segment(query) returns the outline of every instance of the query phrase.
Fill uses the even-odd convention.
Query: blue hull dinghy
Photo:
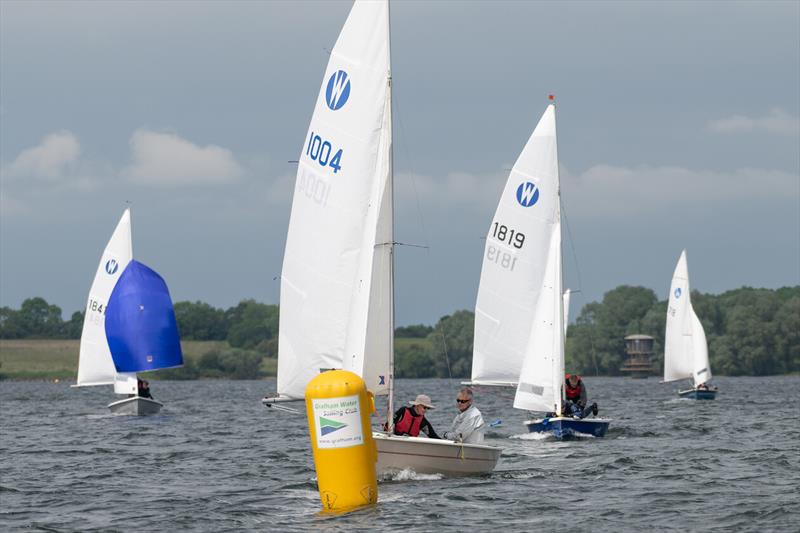
[[[553,417],[527,421],[523,423],[531,433],[550,433],[558,440],[569,440],[575,438],[590,436],[595,437],[605,437],[611,420],[599,419],[601,418],[582,419],[570,417]]]

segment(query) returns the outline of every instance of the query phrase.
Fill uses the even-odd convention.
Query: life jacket
[[[576,386],[574,387],[571,386],[569,380],[570,376],[571,375],[567,374],[565,382],[565,391],[566,399],[575,402],[580,400],[581,394],[582,381],[579,375],[578,380]]]
[[[422,421],[425,416],[413,416],[411,408],[405,408],[402,417],[395,426],[394,431],[395,435],[408,435],[416,438],[419,434]]]

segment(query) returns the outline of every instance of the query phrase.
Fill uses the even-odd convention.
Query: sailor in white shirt
[[[459,442],[471,444],[482,444],[484,440],[485,423],[479,410],[473,404],[473,391],[469,388],[464,388],[459,391],[456,401],[458,410],[461,412],[454,419],[450,429],[444,433],[443,438]]]

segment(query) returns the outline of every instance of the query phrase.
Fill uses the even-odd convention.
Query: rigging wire
[[[564,221],[564,225],[566,229],[576,271],[576,276],[578,280],[578,290],[572,292],[582,292],[582,279],[581,275],[573,238],[566,211],[563,200],[561,204],[562,217]],[[596,350],[594,342],[594,330],[595,324],[593,322],[588,329],[591,352],[593,364],[595,371],[595,376],[599,376],[599,367],[598,367]]]
[[[412,159],[408,145],[405,141],[407,137],[402,119],[402,114],[399,108],[399,100],[396,92],[393,92],[392,103],[394,107],[393,112],[393,118],[398,126],[400,135],[395,137],[393,140],[402,140],[398,144],[402,151],[410,169],[411,184],[414,197],[419,222],[421,226],[423,245],[412,244],[396,242],[395,244],[399,245],[426,249],[428,251],[427,256],[429,265],[431,261],[430,250],[430,246],[427,227],[421,206],[420,197],[416,181],[417,174],[413,166]],[[443,329],[439,334],[441,336],[444,354],[448,372],[448,378],[451,382],[453,378],[447,347],[447,339]]]

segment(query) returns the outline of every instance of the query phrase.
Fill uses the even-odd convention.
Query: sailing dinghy
[[[303,400],[306,384],[319,372],[340,367],[360,375],[373,395],[388,395],[388,422],[392,425],[393,403],[394,307],[394,247],[390,33],[388,1],[355,1],[329,59],[307,135],[300,155],[281,278],[277,395],[263,400],[264,405],[280,408],[280,401]],[[502,451],[497,447],[423,438],[394,436],[390,426],[387,432],[374,432],[378,455],[377,469],[380,474],[407,469],[420,473],[459,475],[492,472]]]
[[[683,250],[674,271],[670,289],[665,332],[664,383],[682,379],[693,379],[693,388],[679,392],[679,397],[695,399],[716,399],[717,388],[708,386],[707,383],[712,377],[710,368],[706,338],[702,324],[695,313],[691,303],[686,252]]]
[[[114,385],[114,393],[127,396],[108,405],[113,414],[146,415],[158,413],[164,404],[153,399],[139,396],[137,372],[180,366],[184,363],[171,299],[165,282],[155,271],[133,259],[130,209],[126,209],[104,251],[89,293],[80,346],[77,387],[103,385]]]
[[[566,328],[566,310],[569,304],[569,293],[563,291],[560,190],[556,135],[555,105],[550,103],[511,171],[487,236],[475,315],[475,334],[471,383],[478,385],[513,386],[517,388],[513,406],[518,409],[551,413],[543,418],[524,422],[529,431],[550,433],[558,440],[580,435],[604,436],[610,423],[608,419],[563,417],[565,376],[564,351]]]

